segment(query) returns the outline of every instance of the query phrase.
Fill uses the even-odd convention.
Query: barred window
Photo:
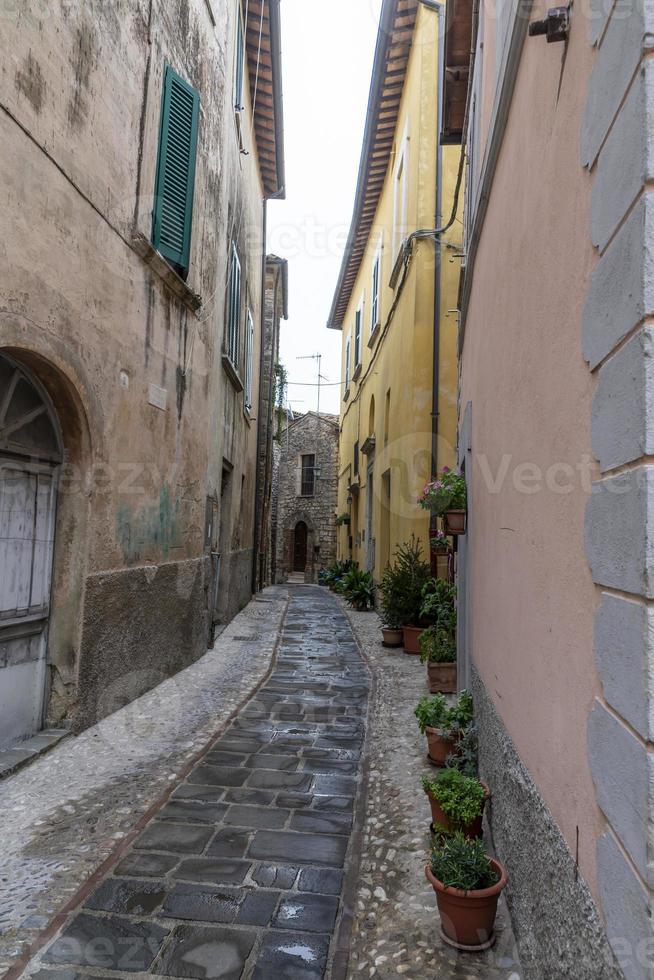
[[[315,454],[307,454],[302,456],[301,496],[315,496]]]

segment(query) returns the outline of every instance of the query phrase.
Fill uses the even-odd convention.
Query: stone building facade
[[[259,590],[271,584],[274,566],[273,553],[273,512],[276,505],[275,481],[276,477],[276,455],[278,451],[278,414],[277,371],[279,360],[279,350],[281,319],[288,319],[288,262],[271,254],[266,261],[265,298],[261,363],[261,377],[258,414],[259,438],[257,461],[257,520],[255,588]]]
[[[336,558],[336,515],[338,480],[338,448],[339,430],[337,417],[309,412],[286,423],[281,439],[278,484],[275,582],[285,582],[292,573],[304,574],[305,582],[316,582],[320,571],[327,568]]]
[[[83,728],[128,702],[200,656],[211,640],[213,624],[230,619],[251,597],[253,584],[258,400],[264,288],[263,240],[267,199],[284,195],[278,0],[254,7],[238,0],[52,0],[30,0],[7,9],[0,20],[0,43],[6,56],[0,81],[2,208],[3,271],[0,296],[0,746],[30,735],[44,724]]]

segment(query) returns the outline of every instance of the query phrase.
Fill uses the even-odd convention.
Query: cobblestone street
[[[172,763],[164,776],[158,761],[149,787],[143,747],[139,769],[117,785],[140,784],[132,811],[109,794],[95,811],[105,830],[96,848],[83,835],[76,854],[73,840],[67,841],[69,870],[59,888],[45,882],[55,860],[35,862],[33,840],[22,854],[13,835],[12,875],[3,874],[4,965],[44,980],[151,975],[203,978],[435,977],[519,979],[510,931],[502,917],[497,948],[481,957],[458,957],[439,942],[435,900],[422,872],[429,845],[428,808],[419,787],[423,747],[411,713],[424,688],[423,668],[415,659],[380,647],[377,615],[347,613],[324,588],[293,586],[271,672],[264,677],[287,591],[273,588],[252,603],[219,640],[214,651],[189,670],[203,676],[218,651],[240,641],[235,631],[260,620],[259,640],[252,636],[254,663],[240,656],[231,664],[251,687],[264,676],[262,685],[214,740],[184,730],[185,763],[173,744],[166,745]],[[62,774],[93,731],[60,746],[33,766],[6,781],[1,792],[4,805],[27,800],[48,770]],[[84,794],[75,803],[52,808],[47,823],[47,839],[51,848],[83,822]],[[131,709],[143,721],[144,704],[154,691]],[[218,715],[243,694],[239,687]],[[158,702],[165,717],[166,698],[159,690]],[[32,908],[16,927],[17,910],[27,911]],[[198,739],[209,746],[198,754]]]

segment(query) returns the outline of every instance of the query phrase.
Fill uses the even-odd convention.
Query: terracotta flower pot
[[[478,818],[470,824],[461,828],[453,827],[448,817],[443,811],[438,801],[431,793],[427,792],[432,814],[432,826],[435,831],[441,830],[448,831],[459,829],[469,838],[480,838],[482,835],[483,817],[484,809],[486,802],[490,797],[490,789],[486,781],[480,780],[482,786],[484,790],[484,799],[482,803],[482,810]]]
[[[457,666],[456,662],[448,663],[434,663],[428,662],[427,667],[428,673],[429,689],[431,694],[442,693],[455,693],[457,690]]]
[[[505,870],[498,861],[491,859],[491,863],[499,878],[496,884],[486,889],[467,892],[453,888],[447,888],[433,874],[429,865],[425,870],[427,879],[434,889],[441,921],[441,936],[447,944],[459,950],[472,952],[485,950],[491,947],[495,941],[494,928],[499,896],[507,884],[507,876]]]
[[[382,627],[383,641],[383,646],[390,648],[402,647],[404,640],[402,629],[394,629],[386,627]]]
[[[452,535],[464,535],[466,532],[466,511],[461,509],[445,511],[443,515],[445,533]]]
[[[420,655],[419,638],[424,631],[423,627],[403,626],[404,646],[405,653],[413,655]]]
[[[447,736],[442,735],[437,729],[428,727],[425,729],[428,745],[428,758],[431,763],[438,767],[444,767],[447,759],[455,750],[456,746],[455,740]]]

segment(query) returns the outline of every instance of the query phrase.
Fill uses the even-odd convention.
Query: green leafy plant
[[[456,643],[452,638],[451,634],[437,626],[431,626],[420,635],[418,642],[421,651],[420,658],[422,663],[456,663],[457,655]]]
[[[450,710],[443,694],[437,694],[431,697],[426,696],[421,699],[415,709],[415,715],[418,721],[420,731],[423,735],[427,728],[442,729],[447,727],[447,721]]]
[[[375,593],[375,586],[372,573],[362,571],[358,569],[352,569],[345,574],[341,581],[339,590],[349,604],[359,611],[365,611],[374,607]]]
[[[321,574],[324,584],[336,586],[340,583],[346,574],[357,567],[356,563],[350,559],[344,560],[336,561],[323,572]]]
[[[485,852],[485,846],[482,839],[468,839],[459,832],[452,836],[441,839],[434,846],[431,857],[431,872],[446,887],[456,888],[466,892],[492,887],[500,879]]]
[[[421,600],[420,617],[422,621],[427,621],[447,632],[453,637],[456,631],[457,616],[456,611],[456,601],[457,593],[456,586],[447,580],[436,578],[430,578],[423,586],[421,594]]]
[[[422,591],[430,576],[430,566],[423,558],[422,545],[413,535],[410,540],[397,548],[391,564],[387,567],[380,584],[380,608],[385,625],[391,628],[400,628],[405,625],[413,625],[419,621],[422,602]]]
[[[426,728],[432,728],[452,737],[461,737],[473,720],[473,702],[472,697],[468,691],[462,691],[456,703],[449,707],[444,694],[423,697],[417,705],[414,713],[417,719],[421,733],[425,733]]]
[[[441,476],[426,485],[419,500],[420,505],[434,514],[441,515],[449,510],[465,510],[467,506],[467,490],[465,477],[461,474],[444,466]]]
[[[478,779],[466,775],[456,769],[449,768],[443,770],[433,777],[423,776],[422,781],[423,789],[437,800],[442,810],[453,828],[463,830],[474,822],[482,813],[485,794],[484,789]]]
[[[457,743],[456,752],[450,754],[446,760],[446,767],[458,770],[467,776],[476,777],[478,774],[478,728],[474,725],[469,725],[462,734]]]
[[[345,512],[341,514],[336,518],[336,524],[340,526],[345,525],[349,525],[351,522],[351,518],[349,513]]]

